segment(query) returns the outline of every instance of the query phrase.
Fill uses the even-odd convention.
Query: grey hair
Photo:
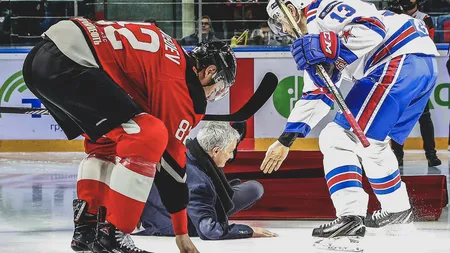
[[[210,152],[215,146],[222,150],[228,146],[235,140],[239,140],[240,136],[237,130],[234,129],[229,123],[221,122],[216,122],[210,121],[212,122],[207,122],[203,128],[198,131],[197,138],[199,144],[205,152]]]

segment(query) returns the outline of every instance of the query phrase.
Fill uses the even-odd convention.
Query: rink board
[[[335,219],[335,211],[324,175],[322,154],[318,151],[291,151],[279,171],[269,174],[263,174],[260,170],[261,162],[265,155],[265,151],[249,151],[238,153],[234,162],[226,166],[224,170],[228,179],[255,180],[263,185],[265,193],[260,201],[248,210],[242,211],[231,218],[242,219]],[[420,220],[435,221],[440,218],[444,207],[448,205],[448,184],[445,169],[446,165],[444,160],[444,165],[438,167],[445,172],[441,172],[436,168],[426,169],[426,160],[420,159],[411,162],[408,153],[402,175],[402,181],[406,184],[410,201],[416,221]],[[380,209],[380,204],[372,190],[367,178],[364,174],[362,182],[365,193],[369,194],[368,213]],[[443,160],[446,156],[439,154]],[[441,174],[436,174],[438,170]]]
[[[296,66],[289,53],[284,50],[271,50],[273,51],[236,48],[238,61],[238,71],[236,84],[232,88],[229,96],[218,102],[209,104],[207,113],[223,114],[236,111],[244,104],[257,88],[262,78],[266,72],[270,71],[276,74],[279,80],[279,84],[274,94],[262,108],[248,122],[247,139],[240,145],[240,149],[253,150],[265,150],[279,135],[283,131],[287,116],[297,100],[301,97],[303,85],[303,73],[296,70]],[[2,114],[0,120],[0,151],[82,151],[82,139],[70,142],[65,141],[65,135],[56,123],[50,116]],[[0,106],[35,107],[42,107],[38,99],[27,89],[21,72],[23,61],[26,56],[26,50],[0,54],[0,63],[2,67],[0,71]],[[430,99],[432,107],[431,112],[434,125],[438,149],[446,149],[448,145],[450,96],[450,79],[445,68],[446,57],[438,57],[439,77],[435,88]],[[294,143],[293,149],[302,150],[317,150],[317,137],[323,127],[334,118],[337,109],[333,107],[331,111],[305,139],[300,139]],[[421,147],[421,141],[418,126],[416,126],[410,135],[405,147],[407,149],[416,149]],[[351,89],[351,83],[342,83],[341,88],[344,95]],[[197,128],[192,130],[191,135],[196,135]],[[445,55],[446,51],[442,50],[440,54]]]

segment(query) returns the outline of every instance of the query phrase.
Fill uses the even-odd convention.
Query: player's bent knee
[[[147,114],[140,114],[126,123],[122,124],[125,134],[121,137],[117,143],[117,155],[122,158],[131,157],[140,157],[152,162],[158,162],[167,146],[168,140],[168,130],[162,121],[151,115]]]
[[[77,181],[85,179],[93,180],[105,183],[104,180],[106,178],[110,175],[113,168],[115,164],[113,157],[103,156],[94,154],[90,154],[89,156],[82,160],[79,166],[78,171],[78,176]]]
[[[365,148],[361,147],[360,146],[358,154],[362,157],[368,158],[374,160],[384,159],[384,154],[388,152],[392,152],[388,140],[383,141],[379,141],[372,139],[368,138],[371,145]]]
[[[357,141],[356,136],[339,125],[334,122],[331,122],[323,129],[319,136],[319,147],[323,154],[330,152],[334,152],[338,149],[339,150],[343,150],[354,151],[356,147],[356,143]]]

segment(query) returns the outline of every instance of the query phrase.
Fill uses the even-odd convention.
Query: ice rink
[[[73,228],[72,215],[72,201],[76,196],[76,175],[78,164],[85,154],[79,153],[0,153],[0,253],[56,253],[71,252],[70,243]],[[192,239],[202,253],[266,252],[275,253],[293,252],[297,253],[322,252],[312,247],[313,240],[311,236],[312,229],[326,221],[311,221],[286,220],[282,221],[237,221],[266,228],[279,234],[278,238],[260,238],[220,241],[203,241],[198,238]],[[387,252],[400,253],[407,252],[428,253],[450,253],[450,227],[448,207],[446,206],[438,222],[421,222],[415,223],[417,230],[400,235],[390,236],[385,229],[369,229],[363,242],[364,252],[369,253],[383,253]],[[405,158],[405,167],[402,171],[403,174],[412,175],[437,174],[446,175],[448,180],[449,170],[448,151],[442,151],[438,153],[444,164],[436,168],[428,168],[422,151],[408,151]],[[135,237],[134,239],[137,246],[150,251],[160,253],[178,252],[174,242],[174,238],[154,237]]]

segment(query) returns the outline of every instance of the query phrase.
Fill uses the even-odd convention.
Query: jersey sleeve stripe
[[[185,183],[186,181],[186,174],[184,169],[180,167],[167,151],[165,151],[161,160],[161,167],[178,182],[181,183]],[[183,173],[183,177],[179,175]]]
[[[321,100],[330,107],[332,106],[334,102],[331,96],[331,93],[330,95],[326,94],[313,94],[311,93],[302,98],[302,100]]]
[[[366,71],[372,66],[380,62],[384,59],[389,55],[391,55],[403,46],[415,38],[419,37],[419,35],[416,31],[411,22],[407,22],[407,23],[398,29],[384,44],[384,46],[381,46],[369,59],[366,64],[364,72]]]
[[[307,15],[307,19],[308,18],[311,16],[316,14],[317,10],[318,9],[313,9],[315,10],[308,10],[306,17]]]
[[[383,38],[385,38],[386,34],[386,29],[383,23],[378,19],[374,17],[357,17],[353,19],[352,22],[357,24],[361,24],[367,27],[373,31],[377,33]]]
[[[322,0],[316,0],[315,2],[311,3],[308,7],[308,12],[315,10],[317,11],[318,8]]]
[[[307,24],[308,24],[316,18],[316,15],[314,15],[310,16],[307,20]]]
[[[302,122],[287,122],[284,132],[290,132],[299,133],[299,137],[304,137],[311,131],[311,127],[306,123]]]
[[[352,63],[358,59],[358,57],[349,49],[342,43],[340,45],[340,53],[339,55],[347,64],[348,65]]]

